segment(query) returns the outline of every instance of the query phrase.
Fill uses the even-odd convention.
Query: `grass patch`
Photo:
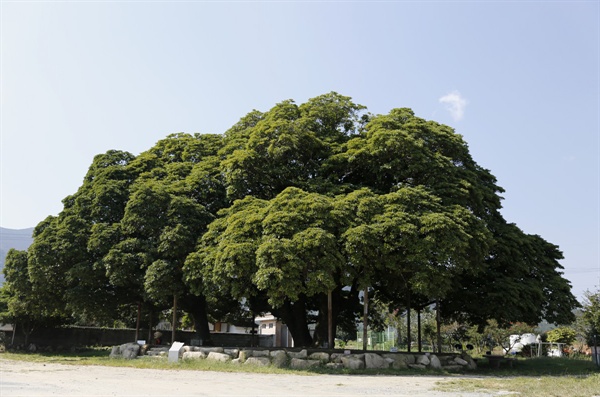
[[[585,397],[600,396],[600,369],[588,359],[551,358],[542,357],[543,358],[523,359],[518,360],[514,368],[493,369],[483,366],[473,373],[480,376],[479,378],[467,379],[463,378],[439,383],[436,389],[441,391],[452,392],[503,392],[514,393],[521,397]]]
[[[515,393],[522,397],[590,397],[600,395],[600,374],[591,374],[582,376],[552,376],[530,377],[485,378],[481,379],[458,379],[453,381],[440,383],[435,389],[447,392],[506,392]]]
[[[297,374],[303,372],[287,369],[281,369],[273,367],[266,367],[237,365],[230,363],[225,363],[212,360],[180,360],[176,363],[169,362],[167,357],[154,357],[144,356],[134,360],[130,360],[117,358],[109,358],[110,349],[97,348],[87,350],[74,353],[29,353],[7,352],[0,354],[0,358],[19,361],[73,365],[93,365],[117,367],[125,367],[143,369],[178,370],[212,371],[227,372],[263,373],[274,374]]]

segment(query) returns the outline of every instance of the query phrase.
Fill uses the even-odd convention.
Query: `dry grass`
[[[509,377],[505,378],[489,377],[477,379],[458,379],[454,381],[441,383],[436,388],[441,391],[454,392],[458,391],[467,392],[507,392],[514,393],[521,397],[585,397],[600,396],[600,374],[590,374],[592,375],[576,376],[569,375],[563,376],[519,377]]]

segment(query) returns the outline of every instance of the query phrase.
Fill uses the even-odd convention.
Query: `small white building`
[[[258,335],[273,335],[273,347],[294,347],[293,339],[286,325],[270,313],[267,313],[263,316],[255,317],[255,322],[258,327]]]

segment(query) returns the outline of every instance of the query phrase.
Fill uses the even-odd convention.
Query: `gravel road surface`
[[[222,396],[261,397],[270,396],[301,397],[355,397],[370,396],[451,397],[455,396],[474,397],[492,396],[495,394],[471,393],[446,393],[433,390],[437,383],[452,379],[447,377],[421,376],[372,376],[316,375],[310,376],[212,372],[181,370],[158,370],[93,366],[83,366],[24,362],[0,359],[0,397],[25,396],[29,397],[50,396],[125,396],[174,396],[178,397],[195,396]]]

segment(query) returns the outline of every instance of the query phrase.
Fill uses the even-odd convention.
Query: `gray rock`
[[[464,366],[468,365],[468,361],[465,360],[461,358],[457,357],[458,358],[454,358],[453,362],[455,363],[453,364]]]
[[[269,350],[253,350],[252,352],[252,356],[255,357],[269,357]]]
[[[121,349],[121,354],[124,359],[133,359],[137,358],[138,355],[140,350],[140,345],[136,343],[129,343],[131,344],[126,344],[124,350],[122,344]]]
[[[119,358],[121,357],[120,346],[113,346],[111,352],[109,356],[111,358]]]
[[[267,366],[271,364],[269,358],[265,357],[250,357],[248,358],[247,358],[244,364],[247,365],[263,366]]]
[[[431,355],[429,358],[430,362],[429,367],[432,369],[441,369],[442,367],[441,363],[439,359],[436,355]]]
[[[207,356],[203,352],[199,351],[186,351],[188,352],[183,352],[182,359],[186,360],[187,359],[205,359]]]
[[[295,358],[292,358],[290,362],[290,368],[297,369],[306,369],[312,367],[317,366],[321,364],[321,361],[317,360],[311,360]]]
[[[330,357],[329,353],[323,352],[316,352],[311,354],[310,354],[308,358],[314,360],[318,360],[322,362],[328,362],[330,361]]]
[[[200,351],[206,354],[207,355],[212,352],[219,353],[223,353],[224,351],[223,347],[198,347],[198,351]]]
[[[336,353],[332,353],[330,357],[330,362],[335,363],[341,363],[341,358],[344,357],[344,354]]]
[[[477,369],[477,365],[475,361],[471,358],[469,358],[467,367],[468,367],[469,370],[475,370]]]
[[[209,360],[213,360],[222,362],[226,362],[231,360],[231,356],[228,355],[228,354],[216,352],[210,352],[206,358]]]
[[[372,369],[389,368],[390,364],[389,362],[379,355],[374,353],[365,353],[364,357],[365,361],[365,367],[368,369]]]
[[[399,353],[398,358],[400,358],[407,364],[415,364],[416,360],[415,361],[415,356],[411,354],[400,354]]]
[[[239,349],[224,349],[224,353],[229,355],[233,358],[237,358],[239,354]]]
[[[308,355],[307,354],[307,350],[304,349],[299,352],[287,352],[288,356],[291,358],[306,359]]]
[[[354,353],[356,354],[351,354],[350,357],[362,360],[364,360],[365,354],[363,353]]]
[[[285,351],[277,351],[275,355],[272,356],[272,365],[275,367],[279,368],[283,368],[287,366],[288,364],[288,357]]]
[[[426,366],[421,364],[407,364],[409,368],[413,369],[417,369],[422,370],[426,369]]]
[[[392,368],[397,369],[404,369],[408,368],[408,364],[403,360],[397,360],[392,363]]]
[[[415,363],[417,364],[426,366],[430,364],[430,360],[426,355],[423,355],[416,357]]]
[[[339,363],[330,362],[330,363],[325,364],[325,367],[335,369],[340,369],[344,368],[344,366],[341,362]]]
[[[350,369],[363,369],[365,368],[365,364],[363,360],[357,358],[349,357],[342,357],[341,360],[344,367]]]
[[[241,365],[242,362],[241,362],[240,358],[234,358],[236,359],[232,359],[231,363],[237,365]]]
[[[248,358],[252,356],[252,351],[244,350],[240,351],[239,354],[238,358],[239,358],[241,362],[245,362]]]
[[[270,351],[270,354],[269,352],[270,357],[274,357],[279,354],[281,353],[285,353],[285,351],[283,350],[272,350],[274,351]]]

